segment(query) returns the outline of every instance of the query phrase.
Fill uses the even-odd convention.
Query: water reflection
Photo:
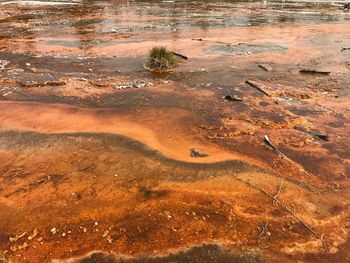
[[[141,32],[163,31],[170,32],[173,41],[177,40],[183,29],[202,29],[204,36],[207,30],[211,28],[262,26],[281,24],[296,24],[341,23],[350,21],[350,12],[342,11],[331,1],[269,1],[265,0],[248,2],[240,0],[212,1],[206,0],[196,1],[178,0],[172,1],[150,0],[115,0],[107,1],[85,0],[55,0],[58,2],[73,5],[54,5],[54,2],[35,2],[40,4],[31,5],[30,1],[22,2],[18,0],[15,4],[0,0],[1,7],[0,14],[0,29],[7,38],[19,37],[36,39],[35,32],[40,32],[41,37],[62,38],[55,43],[70,47],[78,47],[83,50],[87,51],[92,47],[111,44],[120,35],[130,32],[143,33]],[[64,42],[68,38],[74,38],[76,42]],[[19,16],[28,16],[28,19],[23,19]]]

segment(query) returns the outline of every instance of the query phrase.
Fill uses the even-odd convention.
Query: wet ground
[[[350,256],[350,140],[348,136],[350,119],[350,9],[343,9],[344,1],[59,1],[1,1],[0,6],[0,262],[289,262],[350,262]],[[174,73],[154,74],[144,69],[149,49],[156,45],[163,45],[176,52],[188,56],[188,60],[179,58],[179,66]],[[239,101],[223,99],[226,95],[237,96]],[[190,156],[194,147],[203,157]]]

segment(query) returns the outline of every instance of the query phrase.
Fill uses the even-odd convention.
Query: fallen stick
[[[171,52],[172,54],[186,60],[188,60],[188,57],[184,55],[180,54],[176,52]]]
[[[350,50],[350,47],[343,47],[341,48],[341,52],[342,52],[346,50]]]
[[[344,3],[346,4],[342,4],[344,5],[340,8],[341,10],[350,9],[350,3]]]
[[[251,83],[253,82],[247,80],[246,82],[245,80],[245,83],[254,88],[258,90],[264,94],[268,96],[270,96],[270,94],[268,93],[260,87],[254,83]]]
[[[317,74],[324,75],[328,75],[332,72],[326,71],[322,71],[310,69],[301,69],[299,72],[303,74]]]
[[[329,136],[325,134],[321,134],[319,131],[315,130],[310,130],[312,131],[307,130],[300,126],[296,126],[295,129],[301,131],[305,133],[310,134],[316,137],[321,140],[325,141],[329,141]]]
[[[269,66],[261,64],[258,64],[258,68],[259,67],[265,71],[268,71],[266,72],[272,71],[272,68]]]
[[[235,95],[231,96],[232,95],[227,95],[222,98],[229,101],[242,101],[243,99]]]
[[[265,135],[264,138],[263,142],[274,151],[279,154],[285,158],[287,158],[288,159],[286,155],[279,150],[274,146],[272,144],[267,135]]]
[[[290,214],[301,223],[303,224],[305,228],[309,230],[316,238],[320,240],[323,246],[325,253],[327,253],[327,247],[325,241],[324,241],[322,236],[313,230],[311,226],[310,226],[306,223],[298,216],[294,213],[277,197],[273,196],[259,186],[251,183],[250,182],[236,176],[236,179],[242,182],[247,185],[247,186],[255,189],[263,193],[272,199],[276,201],[276,203],[279,203],[282,208]]]
[[[309,133],[318,138],[324,141],[329,141],[329,136],[325,134],[321,134],[320,132],[316,131],[310,131]]]
[[[198,41],[203,41],[203,39],[201,38],[194,38],[191,40]]]

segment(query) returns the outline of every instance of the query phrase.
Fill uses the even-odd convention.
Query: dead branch
[[[276,206],[277,204],[277,200],[279,196],[279,193],[280,195],[282,189],[283,179],[282,180],[279,186],[276,194],[273,198],[273,205]]]
[[[328,75],[332,72],[326,71],[317,70],[311,69],[301,69],[299,72],[303,74],[317,74],[324,75]]]
[[[261,92],[266,95],[268,96],[272,96],[271,95],[256,84],[248,80],[246,81],[245,82],[245,83]]]
[[[277,197],[273,196],[270,194],[265,190],[259,186],[251,183],[248,181],[238,177],[237,175],[236,178],[236,179],[242,182],[248,186],[248,187],[253,188],[263,193],[267,196],[271,198],[272,200],[276,200],[276,203],[279,203],[281,207],[291,215],[297,220],[304,225],[304,227],[310,231],[316,238],[320,240],[323,246],[325,253],[327,253],[327,249],[326,244],[323,238],[323,235],[321,235],[314,231],[311,226],[310,226],[306,223],[289,208]]]
[[[263,141],[264,143],[274,151],[279,154],[283,157],[287,159],[288,159],[287,156],[278,149],[273,145],[272,144],[268,136],[266,135],[265,134]]]
[[[175,52],[171,52],[172,54],[181,58],[185,60],[188,60],[188,57],[182,54]]]
[[[268,65],[262,64],[258,64],[258,68],[259,67],[265,71],[267,72],[272,71],[272,68]]]

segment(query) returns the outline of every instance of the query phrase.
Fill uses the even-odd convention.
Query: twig
[[[265,71],[270,72],[268,71],[272,71],[272,68],[270,66],[262,64],[258,64],[258,68],[259,67]]]
[[[2,235],[5,231],[6,227],[8,226],[8,222],[6,221],[0,225],[0,235]]]
[[[282,189],[283,179],[282,180],[279,186],[276,194],[273,198],[273,205],[276,206],[278,197],[279,197],[279,193],[280,194]]]
[[[268,227],[268,222],[261,222],[263,223],[259,226],[258,227],[259,236],[258,237],[259,239],[263,238],[267,238],[267,237],[271,236],[271,232],[269,232]]]
[[[287,159],[288,159],[287,156],[278,149],[273,145],[272,144],[268,136],[266,135],[265,134],[263,141],[264,143],[274,151],[279,154],[283,157]]]
[[[317,188],[315,191],[315,187],[309,185],[303,182],[301,182],[301,185],[308,190],[312,192],[316,192]],[[303,171],[305,174],[310,175],[307,171],[303,170]]]
[[[278,149],[272,144],[268,136],[266,135],[265,134],[263,142],[271,149],[275,152],[280,155],[286,160],[295,165],[304,173],[309,176],[311,176],[311,174],[309,172],[305,171],[304,167],[298,163],[291,159]],[[304,183],[301,183],[305,186],[311,191],[314,192],[314,189],[310,186]]]
[[[332,72],[326,71],[322,71],[310,69],[301,69],[299,72],[303,74],[319,74],[324,75],[328,75]]]
[[[258,90],[264,94],[268,96],[270,96],[270,94],[268,93],[256,84],[252,82],[247,80],[246,82],[245,80],[245,83],[254,88]]]
[[[316,130],[312,130],[310,131],[301,126],[295,126],[295,129],[301,131],[305,133],[310,134],[316,137],[321,140],[325,141],[329,141],[329,136],[325,134],[321,134],[320,132]]]
[[[188,60],[188,57],[179,53],[175,52],[172,52],[172,54],[186,60]]]
[[[313,230],[311,226],[310,226],[306,223],[291,210],[277,197],[279,196],[273,196],[259,186],[251,183],[248,181],[238,177],[237,175],[236,178],[236,179],[242,182],[247,185],[247,186],[255,189],[258,190],[263,193],[269,197],[274,200],[276,200],[276,203],[279,203],[282,208],[290,214],[301,223],[303,224],[305,228],[309,230],[316,238],[320,240],[323,246],[325,253],[327,253],[327,249],[325,241],[324,241],[322,236]]]

